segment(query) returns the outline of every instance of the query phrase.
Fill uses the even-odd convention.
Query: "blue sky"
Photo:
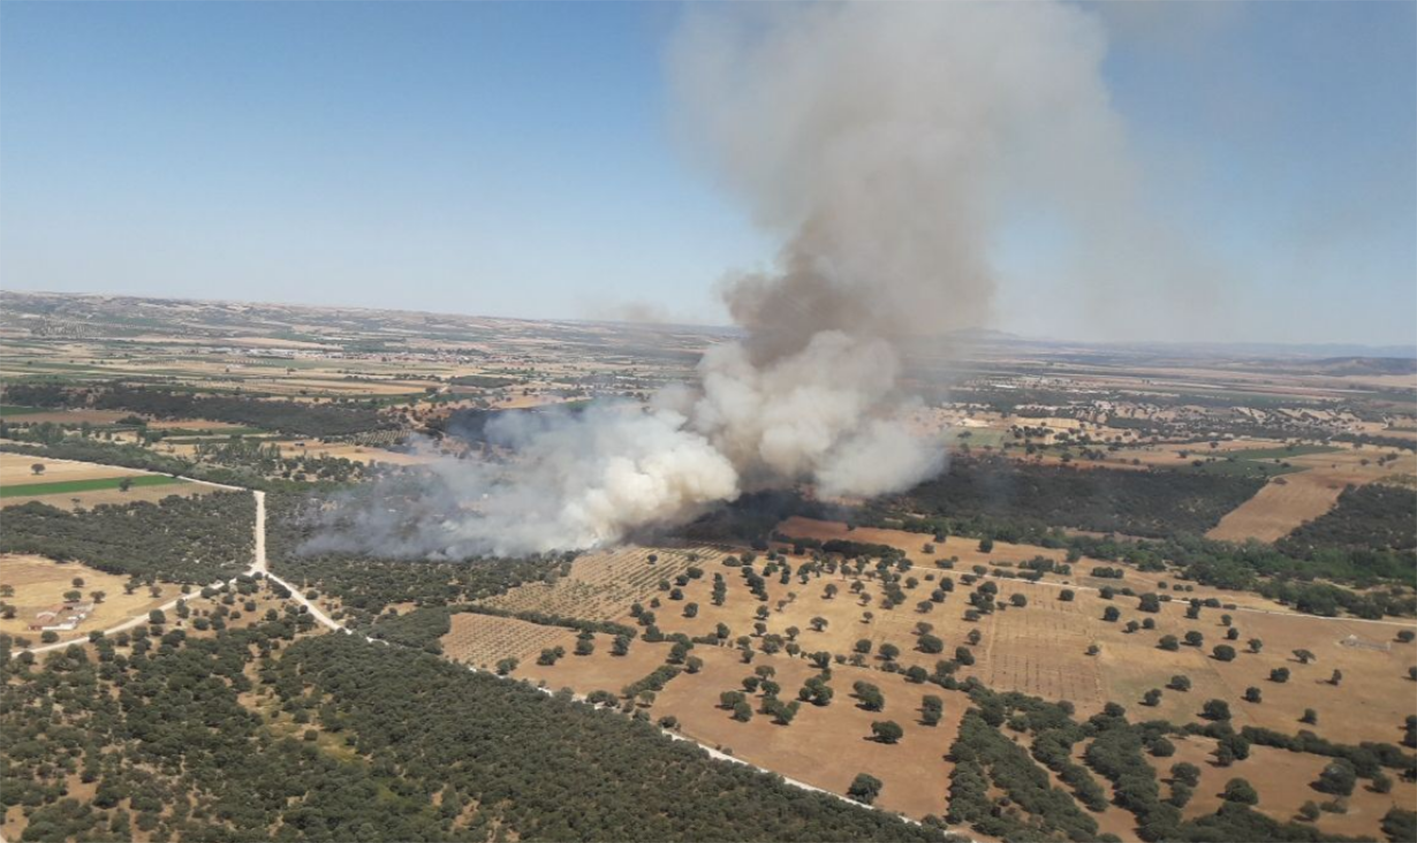
[[[718,320],[711,286],[728,269],[767,262],[777,248],[705,174],[689,165],[670,137],[662,54],[681,9],[665,4],[279,3],[40,3],[9,0],[0,7],[0,288],[382,306],[526,317],[591,318],[625,313],[616,306],[641,302],[669,317]],[[1243,315],[1223,339],[1417,343],[1417,7],[1410,3],[1263,3],[1161,3],[1149,12],[1107,3],[1091,8],[1109,29],[1106,80],[1155,196],[1179,231],[1219,256],[1238,283],[1220,293],[1220,306]],[[1063,336],[1072,332],[1023,307],[1006,309],[996,327]],[[1119,329],[1115,338],[1138,338],[1186,331],[1137,323]]]

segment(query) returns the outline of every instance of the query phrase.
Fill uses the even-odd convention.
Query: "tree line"
[[[106,572],[140,579],[202,584],[233,576],[252,565],[255,504],[250,492],[222,491],[191,497],[172,495],[156,502],[139,501],[122,505],[106,504],[79,511],[64,510],[36,501],[4,508],[4,529],[0,531],[0,552],[37,554],[63,562],[77,561]]]

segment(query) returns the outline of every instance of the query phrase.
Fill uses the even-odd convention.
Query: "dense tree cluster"
[[[1170,737],[1192,733],[1213,738],[1232,759],[1248,756],[1250,741],[1223,722],[1179,728],[1163,721],[1130,724],[1122,707],[1111,702],[1085,723],[1074,722],[1070,703],[1053,703],[1018,693],[993,692],[972,679],[959,683],[948,677],[939,680],[945,686],[967,691],[975,706],[966,712],[951,757],[955,762],[950,788],[949,821],[966,824],[979,833],[1006,839],[1116,839],[1087,829],[1093,818],[1080,812],[1073,798],[1092,811],[1104,810],[1110,802],[1137,815],[1137,834],[1144,840],[1231,840],[1342,841],[1350,839],[1326,834],[1305,823],[1279,823],[1251,810],[1245,788],[1237,785],[1219,811],[1187,821],[1180,813],[1199,781],[1200,770],[1189,762],[1172,765],[1171,796],[1163,801],[1155,765],[1147,756],[1164,757],[1175,751]],[[1352,769],[1354,776],[1381,776],[1377,765],[1400,766],[1405,763],[1396,747],[1380,744],[1341,748],[1317,742],[1314,747]],[[1073,745],[1086,740],[1085,763],[1111,784],[1110,793],[1071,758]],[[1034,760],[1053,770],[1073,791],[1072,796],[1053,786]],[[1003,730],[1033,737],[1032,760]],[[1389,814],[1393,829],[1402,828],[1403,816]],[[1314,738],[1301,732],[1294,751]],[[1328,778],[1343,787],[1342,775],[1333,773]],[[1363,767],[1349,763],[1349,757],[1359,757]]]
[[[390,427],[393,423],[372,407],[329,403],[321,404],[248,396],[200,395],[135,386],[117,385],[91,395],[90,405],[97,409],[125,410],[160,419],[204,419],[260,428],[295,435],[317,437],[342,436]]]
[[[1313,559],[1346,553],[1380,553],[1384,551],[1406,551],[1409,573],[1417,544],[1417,520],[1412,516],[1417,510],[1417,489],[1375,483],[1356,487],[1350,486],[1341,493],[1335,506],[1323,515],[1300,526],[1277,544],[1280,550],[1300,558]]]
[[[1264,484],[1264,480],[1213,474],[1189,473],[1163,470],[1125,471],[1026,465],[1001,457],[953,460],[945,473],[904,493],[886,505],[907,511],[958,519],[979,518],[1025,519],[1046,525],[1156,537],[1202,533],[1214,526],[1224,514],[1252,496]]]
[[[4,529],[0,531],[0,551],[43,555],[61,561],[79,561],[108,573],[150,579],[204,584],[233,576],[253,564],[254,497],[248,492],[222,491],[195,497],[169,496],[156,503],[143,501],[120,505],[100,505],[88,510],[63,510],[36,501],[4,509]]]

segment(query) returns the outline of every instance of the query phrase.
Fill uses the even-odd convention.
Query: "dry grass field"
[[[90,601],[92,592],[101,591],[106,594],[89,615],[74,631],[60,632],[61,640],[86,638],[89,631],[104,629],[170,601],[179,594],[179,585],[159,584],[161,595],[154,598],[147,587],[140,588],[130,595],[123,593],[127,577],[105,573],[76,562],[60,563],[39,556],[4,554],[0,556],[0,585],[14,588],[13,596],[3,600],[17,609],[13,619],[0,619],[0,633],[26,637],[38,642],[40,633],[28,630],[36,612],[53,609],[63,603],[65,591],[80,590],[85,601]],[[81,588],[73,585],[75,577],[84,580]]]
[[[1387,478],[1412,476],[1417,470],[1417,455],[1392,449],[1375,449],[1370,448],[1301,455],[1288,458],[1289,462],[1306,470],[1273,478],[1250,499],[1225,515],[1206,536],[1214,539],[1240,541],[1250,538],[1271,542],[1283,537],[1306,522],[1327,513],[1347,486],[1379,481],[1392,482]],[[1378,466],[1377,457],[1395,455],[1399,458],[1386,466]]]
[[[1293,753],[1277,748],[1258,746],[1252,747],[1250,756],[1227,767],[1219,767],[1212,762],[1216,741],[1198,736],[1174,741],[1177,751],[1174,757],[1150,760],[1161,778],[1168,778],[1171,764],[1183,762],[1194,764],[1201,770],[1200,783],[1183,813],[1188,819],[1214,813],[1222,804],[1221,793],[1229,780],[1242,777],[1253,785],[1260,797],[1255,809],[1281,822],[1295,819],[1301,806],[1308,801],[1322,804],[1334,798],[1311,787],[1328,760],[1318,755]],[[1390,794],[1378,794],[1362,782],[1346,800],[1346,814],[1323,812],[1314,824],[1321,832],[1372,840],[1384,814],[1394,806],[1410,810],[1417,804],[1417,785],[1395,778]]]
[[[173,483],[153,486],[135,486],[127,492],[116,489],[89,490],[73,492],[60,492],[41,495],[26,495],[3,498],[3,506],[17,505],[31,501],[36,501],[60,508],[69,508],[75,506],[86,508],[110,504],[120,505],[140,501],[157,502],[175,494],[187,497],[208,494],[217,489],[202,484],[181,481]]]
[[[564,616],[596,620],[609,620],[621,615],[634,602],[650,595],[661,579],[674,579],[692,565],[708,568],[722,558],[723,552],[704,546],[676,548],[625,547],[585,554],[576,559],[569,576],[561,578],[553,585],[538,582],[521,586],[504,594],[478,601],[484,605],[514,611],[535,611]]]
[[[763,664],[775,668],[783,699],[795,699],[797,689],[817,671],[804,659],[760,656],[751,664],[743,664],[735,650],[700,645],[692,652],[705,662],[698,674],[681,673],[659,692],[648,710],[655,721],[670,714],[678,719],[681,733],[788,777],[841,794],[858,772],[867,772],[885,784],[876,805],[917,818],[944,812],[951,766],[945,759],[969,698],[928,685],[911,685],[900,676],[847,666],[835,666],[830,684],[836,695],[825,708],[803,703],[791,725],[781,725],[759,710],[758,697],[752,701],[756,712],[749,722],[740,722],[718,704],[721,691],[743,690],[742,680]],[[515,673],[554,688],[570,687],[582,694],[599,689],[617,692],[624,684],[639,679],[663,662],[669,645],[636,642],[622,659],[609,655],[607,636],[599,636],[595,654],[583,657],[567,655],[552,667],[524,663]],[[865,711],[850,697],[852,685],[860,679],[879,686],[886,700],[882,712]],[[943,697],[945,718],[934,728],[919,723],[921,700],[926,693]],[[893,746],[871,740],[871,722],[892,719],[904,729],[904,737]]]
[[[65,481],[76,481],[111,477],[140,476],[145,472],[114,466],[102,466],[86,463],[55,460],[15,453],[0,453],[0,484],[11,485]],[[45,469],[36,475],[31,467],[36,464],[42,464]]]
[[[559,643],[565,646],[565,639],[575,637],[562,628],[539,625],[515,619],[469,613],[461,613],[451,616],[451,631],[440,639],[444,654],[462,663],[489,670],[500,659],[511,657],[524,661],[534,657],[541,649],[554,646]]]
[[[1282,538],[1304,523],[1328,512],[1334,505],[1348,482],[1333,473],[1314,469],[1272,479],[1251,498],[1224,516],[1219,523],[1206,534],[1208,538],[1232,541],[1243,541],[1250,538],[1271,542]]]
[[[951,536],[944,542],[933,542],[930,536],[906,531],[864,527],[848,530],[845,523],[794,517],[779,524],[778,531],[797,538],[813,538],[824,541],[837,539],[885,545],[901,550],[919,569],[932,569],[942,560],[956,559],[953,575],[968,573],[977,565],[1007,570],[1016,569],[1019,563],[1041,556],[1059,562],[1065,561],[1066,552],[1060,549],[996,541],[990,553],[980,552],[978,540]],[[1139,593],[1167,590],[1162,586],[1178,586],[1183,584],[1174,573],[1127,570],[1125,582],[1092,577],[1089,572],[1096,567],[1113,567],[1114,563],[1083,557],[1073,565],[1073,575],[1047,574],[1044,582],[1089,588],[1130,587]],[[1185,597],[1212,598],[1242,606],[1278,612],[1292,612],[1290,608],[1253,593],[1228,591],[1187,582]],[[936,545],[934,554],[923,553],[923,547],[926,542]],[[790,546],[778,544],[779,551],[788,552]]]
[[[934,685],[911,685],[899,674],[880,671],[882,644],[896,645],[901,670],[916,664],[929,670],[964,645],[976,659],[956,676],[975,676],[993,688],[1073,701],[1080,717],[1090,716],[1111,700],[1126,706],[1134,719],[1165,719],[1178,724],[1199,721],[1203,702],[1214,697],[1229,702],[1236,728],[1252,725],[1292,734],[1305,727],[1336,743],[1397,742],[1405,716],[1417,712],[1417,685],[1406,678],[1406,669],[1417,662],[1417,645],[1395,642],[1395,632],[1413,625],[1319,618],[1259,609],[1203,609],[1198,619],[1185,618],[1185,594],[1150,614],[1139,611],[1137,598],[1118,595],[1110,602],[1085,585],[1073,582],[1074,600],[1061,600],[1064,583],[996,579],[1000,601],[1020,593],[1028,602],[966,621],[965,561],[950,572],[920,565],[906,574],[919,580],[900,607],[881,608],[881,586],[869,568],[858,595],[851,590],[858,577],[841,572],[782,583],[776,575],[766,578],[767,603],[751,595],[738,569],[723,565],[719,554],[676,600],[654,586],[658,573],[627,592],[627,599],[644,601],[665,634],[710,635],[721,622],[729,628],[729,644],[742,634],[754,637],[759,606],[767,607],[764,632],[781,634],[809,653],[823,650],[850,658],[859,640],[871,643],[863,667],[833,663],[835,699],[826,709],[804,706],[791,726],[779,726],[761,712],[744,725],[718,706],[718,696],[763,664],[774,667],[786,700],[815,669],[806,659],[760,653],[747,665],[733,648],[699,645],[691,653],[705,660],[702,672],[675,677],[649,708],[654,719],[673,714],[686,734],[792,777],[841,793],[859,770],[886,781],[880,804],[916,817],[941,812],[949,775],[944,756],[966,699],[947,695],[947,720],[934,730],[921,726],[889,702],[902,693],[916,707],[921,693],[947,694]],[[575,633],[554,628],[533,639],[519,624],[468,617],[444,640],[450,655],[468,654],[486,665],[507,654],[522,658],[514,675],[584,694],[601,689],[615,693],[663,663],[670,645],[635,641],[626,657],[611,656],[609,635],[597,635],[594,654],[574,656]],[[875,715],[857,709],[845,695],[858,677],[879,685],[889,700],[884,716],[905,726],[906,738],[894,748],[865,739]],[[605,592],[584,591],[590,570],[579,570],[552,600],[558,611],[636,624],[625,603],[612,612]],[[1293,812],[1307,798],[1288,776],[1265,777],[1246,761],[1230,775],[1247,775],[1277,812]],[[1319,827],[1337,832],[1371,830],[1392,799],[1368,794],[1355,797],[1348,817],[1324,815]],[[534,584],[516,589],[497,600],[518,608],[533,608],[556,590]],[[618,560],[617,580],[651,549],[636,548],[584,557],[585,568],[600,560]],[[1133,840],[1131,814],[1111,808],[1098,818],[1103,828]],[[862,528],[848,534],[856,541],[919,542],[919,535]],[[946,651],[933,656],[916,650],[916,623],[929,622]],[[915,608],[945,575],[955,579],[955,591],[925,614]],[[1161,650],[1160,638],[1201,632],[1203,646]],[[1144,592],[1156,583],[1129,569],[1124,579],[1097,582]],[[798,520],[796,534],[833,537],[845,527]],[[535,665],[535,652],[559,644],[568,654],[553,666]],[[727,594],[722,607],[712,603],[713,574],[723,574]],[[997,546],[989,561],[1006,554],[1028,559],[1034,549]],[[1227,642],[1238,651],[1234,661],[1217,661],[1211,648]],[[1187,693],[1166,688],[1173,675],[1185,675],[1193,685]],[[1163,689],[1160,704],[1148,709],[1140,700],[1150,688]],[[1239,639],[1226,642],[1222,614],[1230,614]],[[1156,628],[1126,632],[1126,623],[1150,618]],[[1292,653],[1303,648],[1316,654],[1314,662],[1302,666]],[[1290,669],[1287,683],[1269,681],[1272,668]],[[1259,704],[1241,699],[1251,685],[1263,691]],[[1318,757],[1283,754],[1275,758],[1319,764]],[[1316,726],[1298,722],[1308,707],[1318,712]],[[1116,623],[1102,620],[1109,605],[1121,611]],[[459,635],[478,637],[482,646],[457,643]],[[572,612],[574,599],[583,599],[590,613]],[[1262,639],[1260,653],[1249,652],[1250,638]],[[689,602],[698,604],[695,618],[684,617]],[[1343,673],[1339,686],[1329,683],[1335,668]],[[827,620],[823,630],[813,629],[813,618]]]
[[[137,501],[156,501],[175,494],[187,496],[210,493],[213,487],[119,467],[60,461],[11,453],[0,453],[0,488],[33,487],[28,494],[8,494],[0,499],[0,506],[12,506],[36,500],[62,509],[73,506],[88,507],[104,504],[122,504]],[[137,482],[126,493],[117,487],[122,478],[131,478]],[[44,471],[36,475],[31,469],[34,464],[44,464]],[[87,488],[98,481],[105,481],[102,488]]]

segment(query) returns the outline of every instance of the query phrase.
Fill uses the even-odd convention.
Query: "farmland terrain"
[[[4,839],[606,839],[636,828],[644,839],[1124,839],[1412,839],[1417,792],[1417,368],[1407,359],[1162,348],[1095,348],[991,336],[951,336],[951,365],[924,351],[907,360],[907,387],[923,398],[911,424],[948,437],[949,465],[937,478],[877,500],[823,499],[808,487],[752,493],[699,519],[603,548],[510,557],[376,552],[329,543],[323,512],[381,489],[413,508],[429,474],[504,458],[482,433],[502,413],[576,412],[594,401],[642,402],[665,384],[694,379],[694,363],[725,334],[691,327],[535,322],[328,308],[0,293],[0,637],[4,679]]]

